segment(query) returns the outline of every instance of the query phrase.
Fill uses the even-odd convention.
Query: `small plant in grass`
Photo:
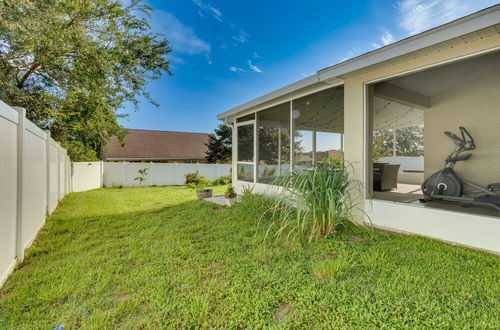
[[[353,221],[356,210],[362,212],[358,205],[361,200],[361,183],[351,178],[349,173],[350,167],[338,162],[325,162],[313,169],[305,171],[294,171],[284,176],[276,178],[273,183],[282,187],[282,191],[275,198],[271,206],[264,215],[270,215],[272,222],[268,230],[268,234],[288,239],[296,236],[309,238],[309,240],[335,233],[340,225],[344,225]]]
[[[135,178],[134,177],[134,181],[139,181],[139,185],[140,185],[148,178],[146,178],[148,174],[148,168],[142,168],[144,169],[139,169],[138,172],[139,176]]]

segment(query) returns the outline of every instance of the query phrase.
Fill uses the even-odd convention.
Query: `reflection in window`
[[[244,162],[253,162],[254,154],[254,128],[253,124],[250,125],[238,126],[237,132],[238,138],[238,146],[237,150],[238,154],[237,157],[237,161]]]
[[[286,103],[264,110],[258,113],[259,132],[258,141],[259,145],[258,166],[258,173],[257,182],[262,183],[271,183],[275,177],[286,174],[290,169],[290,132],[289,128],[290,122],[290,107],[289,103]]]
[[[343,87],[334,87],[302,97],[293,101],[292,108],[295,129],[294,134],[294,161],[297,169],[308,168],[321,163],[327,160],[332,160],[338,158],[343,158],[342,149],[341,135],[344,129],[344,112]]]
[[[249,164],[237,164],[237,179],[240,181],[253,182],[254,180],[253,167],[254,169],[253,165]]]
[[[323,132],[316,132],[316,152],[315,156],[316,164],[321,164],[322,162],[329,161],[337,159],[343,159],[343,154],[341,144],[341,134],[337,133]]]
[[[303,167],[308,167],[308,168],[313,166],[313,132],[311,131],[299,130],[301,131],[295,131],[294,137],[295,139],[294,151],[295,153],[295,163],[298,168]]]

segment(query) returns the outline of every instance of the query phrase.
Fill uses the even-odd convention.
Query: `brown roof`
[[[160,159],[205,159],[207,148],[205,144],[208,140],[209,135],[205,133],[177,132],[133,129],[127,129],[128,133],[125,138],[125,147],[122,147],[117,138],[113,137],[110,142],[104,147],[104,159],[143,159],[147,160]]]

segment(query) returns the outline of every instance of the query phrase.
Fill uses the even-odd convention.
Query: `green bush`
[[[228,185],[232,183],[232,180],[231,175],[226,175],[228,176],[223,176],[219,177],[212,181],[212,185],[216,186],[223,185]]]
[[[207,186],[210,185],[210,180],[200,175],[198,171],[195,172],[186,174],[185,177],[186,178],[185,183],[189,188],[194,189],[202,189]]]

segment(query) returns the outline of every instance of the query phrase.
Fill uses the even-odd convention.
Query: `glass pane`
[[[315,157],[317,165],[327,160],[343,159],[343,153],[341,150],[341,134],[336,133],[320,132],[316,132],[316,153]]]
[[[244,162],[253,162],[254,154],[254,125],[249,125],[239,126],[237,131],[238,149],[238,153],[237,160]]]
[[[301,167],[306,167],[308,168],[313,166],[313,131],[296,130],[294,136],[295,142],[294,146],[295,158],[295,163],[298,169]]]
[[[253,182],[254,173],[253,172],[253,165],[247,164],[237,164],[237,179],[240,181]]]
[[[297,169],[312,167],[315,163],[323,161],[323,159],[333,157],[339,155],[340,145],[340,134],[343,133],[344,115],[343,87],[334,87],[308,95],[293,101],[292,112],[295,130],[294,133],[295,144],[294,151],[295,158],[294,159]],[[315,150],[316,154],[312,154]]]
[[[290,117],[290,106],[288,102],[280,105],[258,112],[259,134],[258,177],[256,182],[263,183],[270,183],[276,176],[286,174],[290,168],[289,162],[290,156],[290,137],[289,133]]]

